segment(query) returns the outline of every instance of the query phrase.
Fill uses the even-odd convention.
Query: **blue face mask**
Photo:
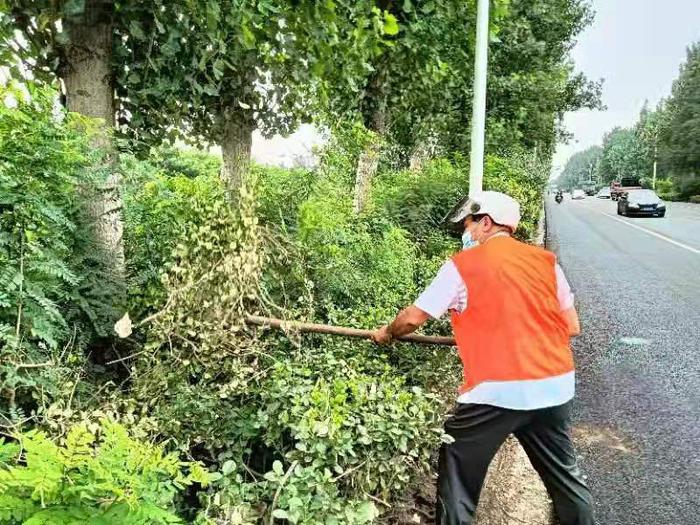
[[[468,229],[465,229],[464,234],[463,232],[462,238],[463,248],[464,250],[472,248],[478,245],[479,243],[478,241],[473,239],[471,233]]]

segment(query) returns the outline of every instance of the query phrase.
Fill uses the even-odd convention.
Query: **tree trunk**
[[[370,130],[377,134],[359,156],[356,171],[353,207],[355,213],[359,213],[364,209],[372,180],[377,172],[382,138],[386,130],[386,96],[383,89],[384,76],[380,67],[368,86],[363,105],[363,110],[365,126]]]
[[[413,172],[421,171],[430,157],[428,149],[424,142],[419,142],[411,154],[409,161],[409,170]]]
[[[255,126],[253,116],[249,111],[236,107],[230,107],[224,109],[221,119],[222,124],[221,143],[223,162],[221,177],[231,197],[235,198],[246,179],[250,164],[252,140],[252,134]]]
[[[103,120],[103,127],[93,139],[94,146],[104,151],[107,175],[97,195],[91,196],[88,205],[88,212],[93,224],[96,241],[105,254],[111,271],[118,277],[124,277],[123,227],[121,215],[122,201],[119,191],[120,176],[114,168],[115,154],[111,133],[114,125],[114,93],[111,64],[114,6],[110,0],[86,0],[84,14],[68,18],[63,22],[70,41],[65,50],[65,66],[62,72],[66,93],[66,106],[69,111]]]
[[[359,213],[364,209],[372,180],[377,171],[379,159],[380,147],[379,142],[374,139],[359,156],[356,172],[354,191],[353,209],[355,213]]]

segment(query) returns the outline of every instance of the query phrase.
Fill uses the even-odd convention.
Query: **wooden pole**
[[[297,330],[301,332],[326,334],[370,339],[373,331],[369,330],[341,327],[322,324],[291,321],[259,316],[247,315],[244,321],[248,324],[285,330]],[[455,342],[454,338],[442,336],[430,336],[414,334],[410,334],[397,338],[399,341],[423,344],[454,346]]]

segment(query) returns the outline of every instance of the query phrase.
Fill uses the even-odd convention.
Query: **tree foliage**
[[[382,45],[381,34],[392,29],[392,20],[366,1],[347,3],[303,1],[287,2],[265,0],[244,2],[200,0],[184,4],[169,2],[137,2],[119,28],[119,46],[114,54],[118,62],[117,79],[122,130],[132,139],[149,144],[180,138],[191,142],[220,144],[224,152],[224,168],[240,179],[240,166],[247,166],[252,130],[257,127],[266,135],[291,132],[302,119],[308,120],[312,111],[326,101],[326,84],[352,84],[366,66],[366,58]],[[336,67],[339,55],[343,56],[341,69]]]
[[[487,146],[492,152],[507,151],[514,147],[534,148],[547,159],[552,153],[556,140],[562,136],[561,122],[564,112],[586,107],[595,109],[600,103],[600,84],[588,81],[583,75],[574,73],[569,54],[577,35],[593,20],[589,2],[576,0],[558,0],[554,2],[538,0],[515,0],[503,5],[502,13],[495,12],[489,51],[489,70],[487,100]],[[447,116],[447,121],[440,129],[445,133],[449,151],[466,151],[469,140],[473,70],[472,43],[456,36],[449,63],[454,72],[452,96],[438,114]],[[469,61],[470,67],[459,66],[466,57]]]
[[[174,498],[181,489],[196,482],[205,485],[209,484],[209,476],[201,464],[181,462],[176,454],[166,454],[162,446],[140,442],[130,436],[124,427],[104,420],[97,428],[77,425],[70,429],[62,446],[55,443],[44,433],[36,430],[12,436],[17,442],[0,442],[0,524],[9,525],[24,523],[105,525],[115,523],[129,525],[171,524],[183,522],[175,511]]]
[[[110,278],[106,256],[94,240],[85,210],[85,197],[95,191],[101,177],[101,152],[90,147],[89,137],[96,124],[76,115],[54,114],[55,91],[48,89],[35,89],[30,84],[28,93],[13,86],[0,89],[0,100],[13,99],[15,107],[0,104],[0,374],[3,399],[0,414],[11,419],[35,410],[66,390],[66,383],[85,361],[83,351],[88,344],[111,330],[109,320],[114,318],[112,296],[120,292],[122,286]]]
[[[557,187],[570,189],[575,188],[581,181],[587,181],[591,179],[596,180],[598,173],[598,167],[602,154],[602,148],[598,146],[592,146],[584,150],[576,153],[570,157],[564,169],[556,181]]]
[[[674,83],[671,95],[661,111],[663,116],[660,134],[660,155],[663,168],[672,179],[681,196],[687,197],[700,194],[700,102],[698,98],[700,91],[700,43],[695,43],[689,47],[686,61],[681,67],[679,76]]]

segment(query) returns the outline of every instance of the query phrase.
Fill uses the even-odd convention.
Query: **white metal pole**
[[[470,195],[482,190],[484,162],[484,146],[487,76],[489,24],[489,0],[478,0],[477,13],[477,26],[474,74],[471,143],[470,166],[469,191]]]
[[[654,191],[656,186],[657,170],[657,146],[655,145],[654,153],[653,174],[652,184],[652,188]]]

